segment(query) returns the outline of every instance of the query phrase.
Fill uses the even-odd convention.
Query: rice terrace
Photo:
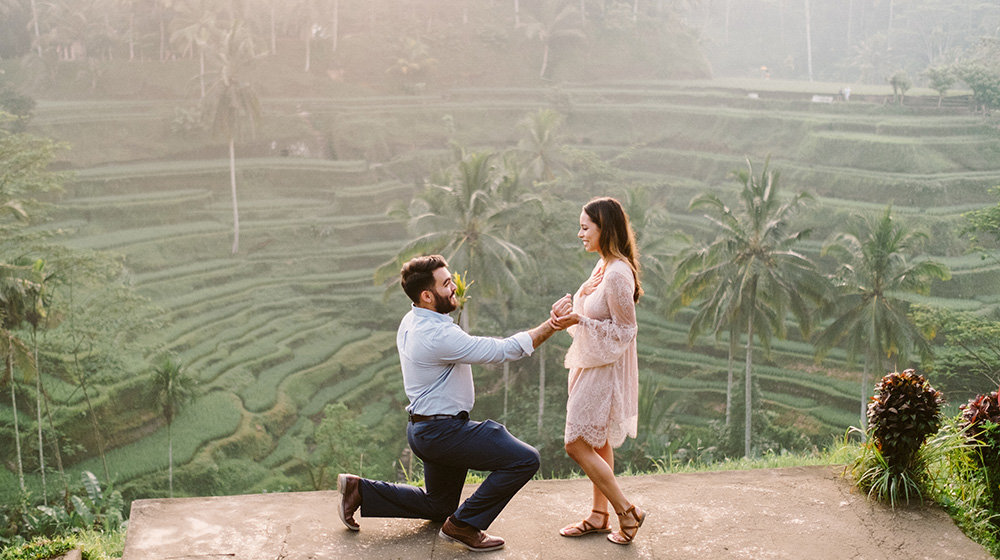
[[[94,267],[92,280],[60,283],[63,272],[54,270],[51,327],[38,330],[38,370],[48,404],[39,413],[35,376],[4,377],[4,394],[16,394],[19,443],[10,398],[0,401],[0,503],[15,503],[22,494],[14,445],[30,495],[42,496],[37,433],[61,443],[61,468],[72,485],[87,471],[122,494],[123,500],[331,489],[342,469],[384,480],[419,478],[419,461],[410,456],[405,440],[406,406],[395,343],[396,326],[410,304],[394,281],[403,248],[424,232],[417,217],[448,204],[427,185],[458,186],[477,160],[496,191],[491,203],[518,211],[476,222],[483,239],[501,238],[524,251],[509,262],[454,259],[470,284],[469,320],[475,334],[508,335],[545,319],[550,303],[577,287],[593,263],[576,240],[578,209],[593,196],[610,195],[626,201],[640,237],[646,293],[639,303],[640,434],[619,451],[622,469],[640,472],[743,456],[742,389],[745,335],[730,343],[730,330],[690,333],[698,302],[679,303],[677,261],[692,247],[715,239],[717,229],[691,201],[708,193],[736,206],[741,183],[734,173],[776,171],[785,197],[801,191],[811,195],[787,230],[811,230],[795,247],[831,276],[843,263],[826,247],[851,217],[890,215],[927,238],[907,258],[946,265],[949,278],[933,280],[928,293],[895,293],[917,318],[960,312],[992,322],[1000,315],[1000,273],[993,240],[982,234],[975,252],[967,215],[997,205],[1000,182],[1000,134],[996,114],[979,107],[975,92],[959,81],[942,98],[922,80],[898,99],[887,79],[861,81],[832,70],[806,78],[803,68],[765,75],[738,57],[699,52],[699,41],[664,32],[615,51],[618,34],[593,30],[620,5],[622,25],[660,25],[665,3],[622,1],[589,2],[588,37],[554,40],[548,68],[539,79],[540,43],[530,36],[506,34],[515,25],[507,1],[452,9],[432,0],[399,1],[403,23],[385,1],[370,9],[343,1],[340,45],[315,34],[311,56],[294,24],[276,38],[276,54],[256,56],[246,75],[260,102],[255,126],[233,137],[239,237],[235,242],[229,142],[202,123],[198,56],[179,52],[161,60],[152,26],[141,55],[130,61],[124,42],[102,55],[27,64],[3,55],[0,84],[36,100],[25,133],[59,142],[48,169],[62,177],[62,189],[38,196],[46,205],[24,230],[34,244],[47,247],[46,266]],[[882,371],[865,371],[865,361],[837,345],[817,358],[816,334],[832,321],[825,317],[805,333],[789,311],[786,337],[776,332],[753,349],[755,454],[813,453],[830,446],[861,422],[862,403],[882,374],[915,366],[947,397],[946,416],[976,395],[996,390],[997,379],[963,370],[943,329],[929,342],[933,355],[882,356]],[[512,433],[541,450],[543,478],[567,477],[575,472],[561,445],[567,384],[562,360],[571,338],[560,333],[543,350],[518,363],[478,369],[475,419],[502,418]],[[166,355],[192,380],[191,396],[166,419],[154,393],[155,375]],[[738,433],[725,426],[731,349],[735,360]],[[426,50],[417,79],[398,69],[418,57],[403,38],[419,36]],[[53,455],[45,451],[49,496],[60,492]],[[523,0],[524,8],[578,3]],[[672,53],[684,60],[656,65],[653,58]],[[518,285],[500,280],[505,266],[516,274]],[[5,258],[33,254],[5,246]]]

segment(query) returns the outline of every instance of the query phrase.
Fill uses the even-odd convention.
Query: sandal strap
[[[594,509],[592,509],[592,513],[595,513],[602,516],[604,520],[603,526],[607,526],[609,521],[609,512],[605,511],[601,511]]]
[[[615,540],[614,537],[617,536],[622,539],[622,544],[630,543],[635,537],[645,518],[645,514],[640,518],[636,512],[634,503],[627,509],[621,513],[616,512],[617,516],[622,517],[630,515],[637,524],[630,526],[620,526],[619,530],[609,535],[609,539]]]

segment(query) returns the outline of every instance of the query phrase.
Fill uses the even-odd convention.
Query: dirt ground
[[[801,467],[784,469],[639,476],[619,479],[627,496],[649,514],[633,545],[625,547],[609,543],[602,534],[569,539],[558,535],[558,529],[589,512],[590,484],[586,479],[531,481],[512,501],[488,531],[507,540],[504,550],[477,555],[437,537],[440,524],[420,520],[360,518],[361,532],[347,531],[336,514],[339,493],[319,492],[135,501],[122,560],[195,558],[278,559],[447,559],[457,558],[526,559],[640,558],[644,559],[933,560],[988,560],[993,557],[963,534],[945,512],[930,506],[891,509],[868,501],[841,475],[842,467]]]

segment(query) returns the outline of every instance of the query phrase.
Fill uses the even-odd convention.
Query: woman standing
[[[573,339],[564,363],[569,370],[569,393],[564,441],[567,454],[578,463],[593,483],[593,505],[591,513],[581,521],[561,529],[560,534],[569,538],[593,533],[610,533],[607,538],[614,543],[626,545],[632,541],[647,514],[629,502],[615,479],[613,449],[622,445],[627,436],[636,437],[638,414],[638,372],[636,342],[637,323],[635,305],[642,292],[639,276],[639,266],[634,234],[625,211],[617,200],[605,197],[593,199],[583,207],[578,235],[586,251],[599,253],[601,258],[588,280],[584,282],[574,296],[566,296],[554,304],[552,310],[553,320],[562,328],[568,327]],[[620,529],[612,533],[609,521],[609,502],[617,514]]]

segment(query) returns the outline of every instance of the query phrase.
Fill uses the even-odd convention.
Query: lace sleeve
[[[605,273],[603,281],[603,294],[606,299],[610,315],[610,319],[598,319],[582,316],[573,334],[573,342],[566,356],[565,365],[569,368],[590,368],[612,363],[622,356],[636,336],[637,326],[633,296],[634,292],[634,281],[630,270],[610,269]]]

